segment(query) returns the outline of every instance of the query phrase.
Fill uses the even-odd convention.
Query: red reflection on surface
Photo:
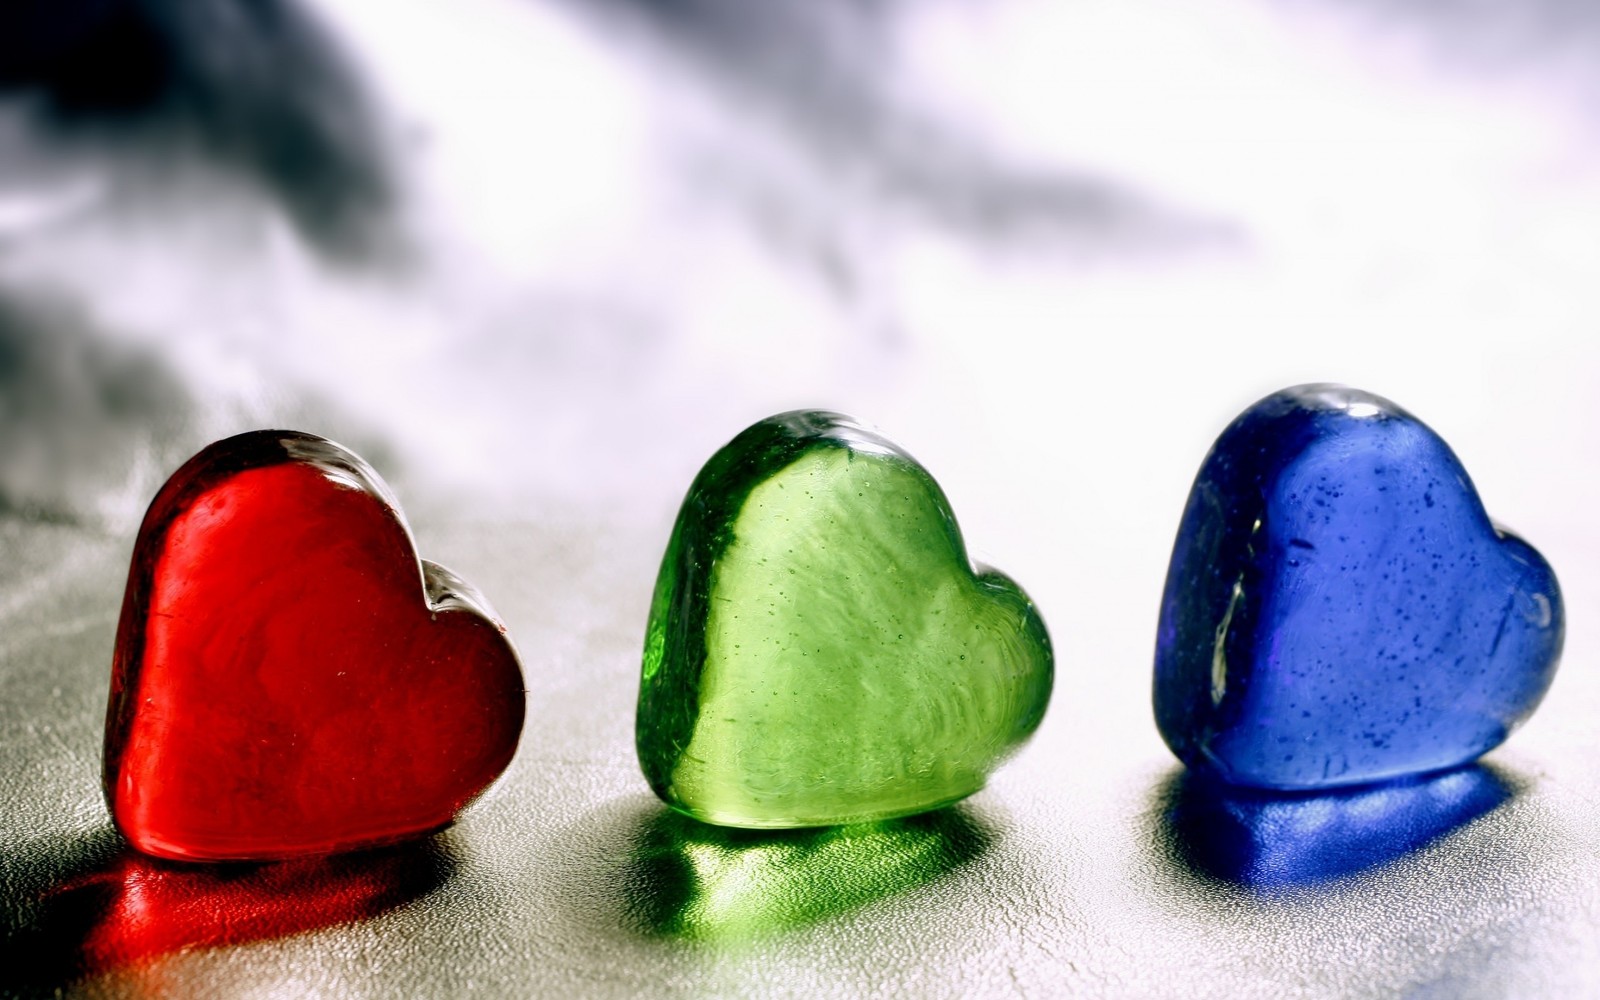
[[[441,884],[453,867],[448,857],[423,844],[327,859],[310,859],[261,865],[181,867],[126,851],[101,870],[80,877],[54,890],[45,901],[47,915],[40,930],[60,947],[68,937],[75,941],[69,966],[78,974],[93,974],[132,965],[179,950],[237,944],[306,932],[369,918],[400,905]]]
[[[474,591],[441,570],[427,570],[430,603],[409,534],[376,475],[352,454],[319,438],[287,432],[255,432],[212,445],[181,468],[158,494],[139,533],[119,628],[107,732],[105,783],[114,821],[135,847],[157,856],[186,859],[268,859],[320,854],[385,843],[444,827],[506,767],[515,749],[525,712],[522,676],[511,644]]]

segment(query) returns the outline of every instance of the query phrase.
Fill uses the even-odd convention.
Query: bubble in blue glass
[[[1166,582],[1157,639],[1154,696],[1157,724],[1168,746],[1191,768],[1235,784],[1276,789],[1316,789],[1371,782],[1447,768],[1473,760],[1503,742],[1536,708],[1554,676],[1563,640],[1563,605],[1554,572],[1535,549],[1490,521],[1466,472],[1445,442],[1418,419],[1382,397],[1338,385],[1306,385],[1273,394],[1248,409],[1224,431],[1203,463],[1183,514]]]

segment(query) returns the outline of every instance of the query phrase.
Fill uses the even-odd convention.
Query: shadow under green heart
[[[846,826],[788,831],[751,831],[710,826],[664,808],[647,819],[633,838],[626,877],[626,905],[631,914],[649,933],[696,941],[733,941],[763,937],[808,926],[884,898],[932,883],[987,852],[995,836],[967,810],[958,806],[907,818]]]

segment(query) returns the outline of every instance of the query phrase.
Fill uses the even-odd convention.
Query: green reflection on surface
[[[634,916],[652,933],[697,940],[734,941],[796,929],[936,880],[985,853],[994,836],[963,808],[957,807],[912,817],[848,826],[791,831],[754,831],[712,827],[666,809],[652,817],[635,836],[629,867],[626,904]]]

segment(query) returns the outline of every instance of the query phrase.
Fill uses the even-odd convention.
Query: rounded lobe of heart
[[[152,855],[183,859],[271,859],[327,853],[397,841],[443,827],[502,772],[513,755],[525,716],[523,683],[515,651],[499,625],[464,601],[429,602],[405,523],[381,495],[313,463],[291,460],[214,475],[202,453],[162,492],[187,499],[174,509],[159,496],[138,542],[119,637],[107,742],[106,790],[114,820],[133,845]]]

